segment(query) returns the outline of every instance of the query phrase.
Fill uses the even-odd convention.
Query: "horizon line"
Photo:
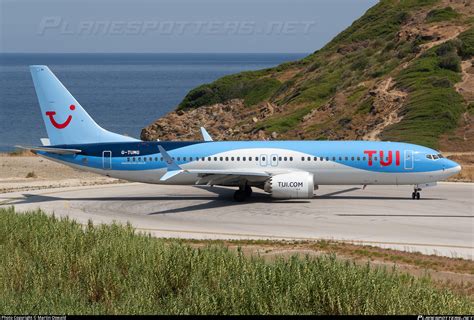
[[[0,52],[0,55],[7,54],[311,54],[314,52]]]

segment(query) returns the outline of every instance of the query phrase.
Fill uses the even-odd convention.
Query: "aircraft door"
[[[414,158],[413,151],[411,150],[405,150],[404,153],[404,168],[407,170],[412,170],[414,167]]]
[[[103,151],[102,155],[103,165],[103,169],[108,170],[112,169],[112,152],[110,151]]]

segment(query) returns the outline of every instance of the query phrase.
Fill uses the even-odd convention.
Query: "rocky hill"
[[[175,110],[142,130],[141,138],[145,140],[165,139],[189,140],[200,139],[199,127],[204,126],[218,140],[271,139],[328,139],[343,140],[356,139],[406,141],[451,151],[466,151],[474,149],[474,60],[474,3],[470,0],[382,0],[320,50],[300,60],[283,64],[273,68],[230,75],[191,90]]]

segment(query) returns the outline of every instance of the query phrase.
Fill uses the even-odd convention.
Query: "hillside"
[[[230,75],[191,90],[175,110],[142,130],[141,138],[145,140],[163,139],[200,140],[199,127],[204,125],[211,134],[220,140],[267,139],[324,139],[347,140],[353,139],[407,141],[450,151],[468,151],[474,149],[474,130],[471,125],[474,118],[474,5],[468,0],[382,0],[321,49],[300,60],[283,64],[273,68]]]

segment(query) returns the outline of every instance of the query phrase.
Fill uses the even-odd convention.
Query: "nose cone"
[[[449,162],[447,166],[446,165],[445,173],[449,175],[447,176],[451,176],[459,173],[460,171],[461,173],[462,168],[459,164],[451,160],[448,160]]]
[[[462,168],[458,163],[457,166],[456,165],[453,169],[455,174],[459,174],[457,173],[461,172]]]

